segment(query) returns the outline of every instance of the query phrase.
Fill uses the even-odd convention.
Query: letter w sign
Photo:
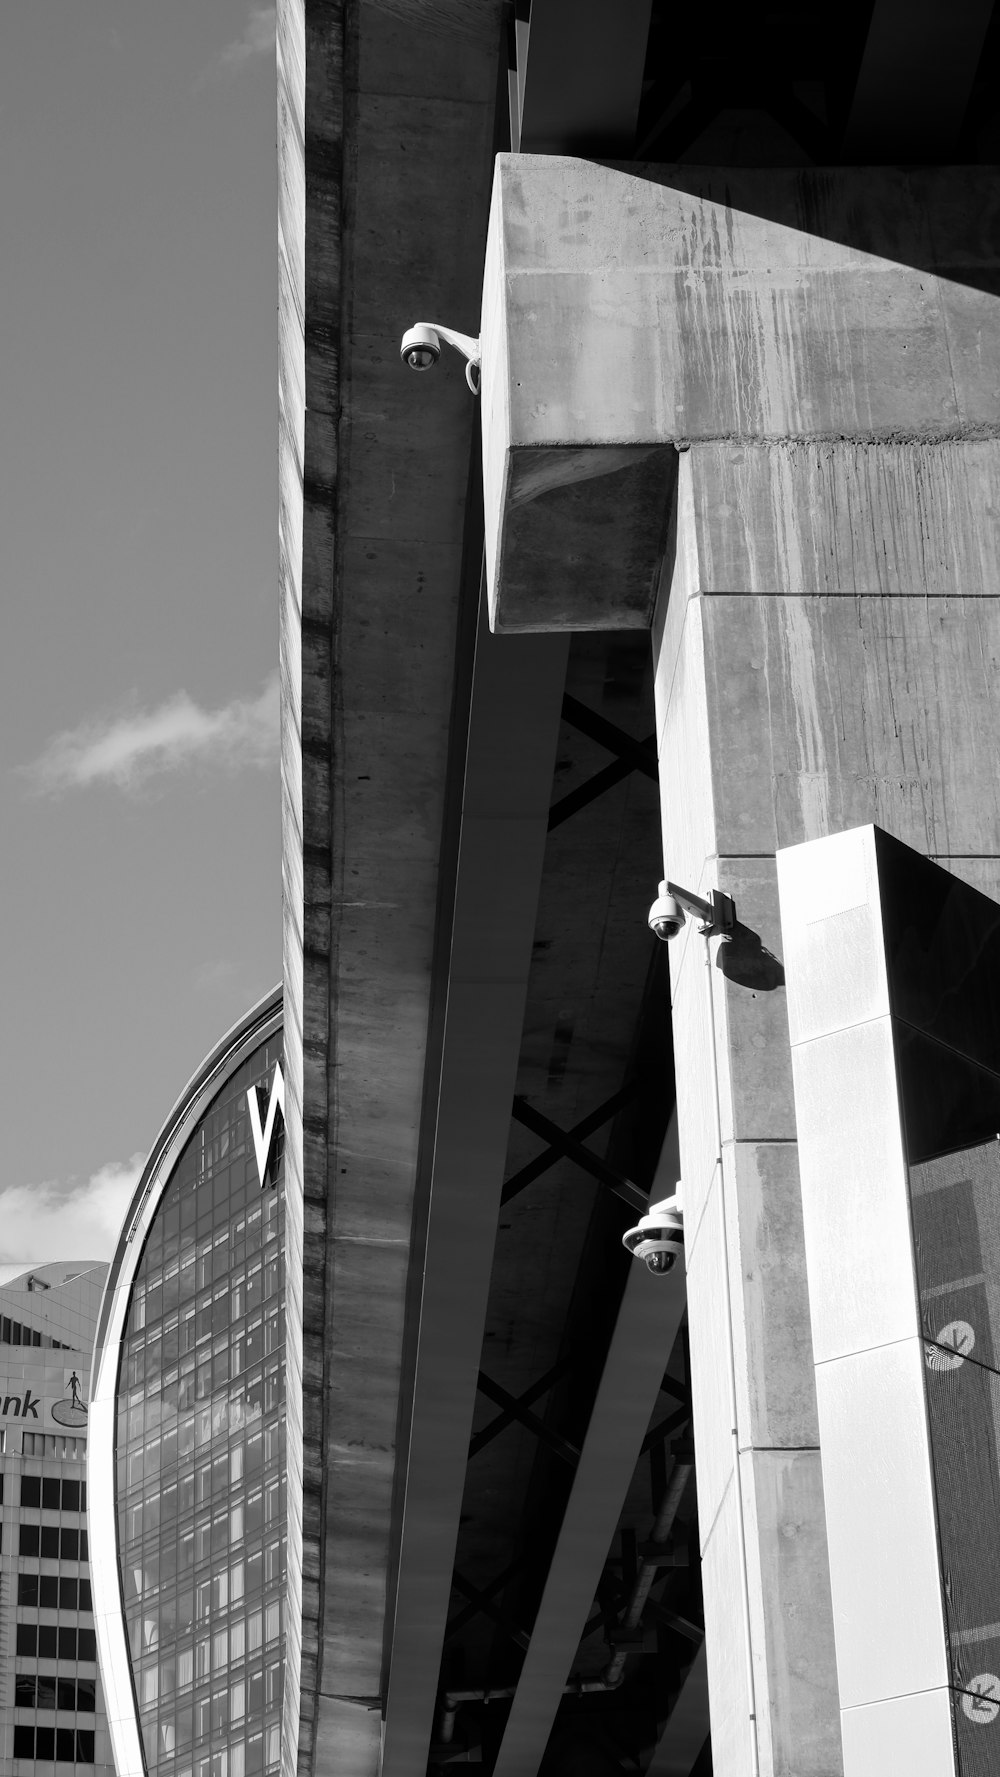
[[[262,1128],[260,1094],[261,1088],[253,1086],[248,1089],[247,1096],[251,1128],[261,1189],[266,1184],[279,1113],[284,1124],[284,1085],[280,1065],[276,1064],[267,1105],[266,1118]]]

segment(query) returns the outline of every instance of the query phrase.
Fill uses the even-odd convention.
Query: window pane
[[[14,1735],[13,1754],[14,1758],[33,1760],[35,1755],[35,1728],[31,1726],[15,1726]]]
[[[53,1575],[42,1575],[39,1580],[39,1603],[42,1608],[49,1609],[54,1609],[58,1607],[59,1595],[59,1579]]]
[[[40,1625],[38,1629],[38,1654],[40,1658],[56,1658],[57,1650],[57,1631],[56,1626]]]
[[[35,1556],[39,1555],[40,1537],[39,1527],[35,1525],[21,1524],[19,1528],[19,1555],[24,1556]]]
[[[21,1506],[39,1507],[41,1502],[41,1476],[23,1475],[21,1481]]]
[[[15,1680],[15,1708],[35,1708],[35,1676],[17,1676]]]
[[[44,1477],[42,1483],[42,1507],[48,1510],[60,1510],[60,1482],[58,1478]]]
[[[18,1623],[16,1629],[16,1651],[17,1655],[35,1656],[37,1652],[37,1626],[33,1624],[26,1624]]]
[[[17,1602],[19,1606],[37,1606],[39,1601],[39,1583],[37,1574],[18,1574]]]

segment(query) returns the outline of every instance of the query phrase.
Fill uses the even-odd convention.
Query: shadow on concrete
[[[760,992],[770,992],[785,985],[785,976],[782,963],[763,944],[758,934],[737,920],[731,934],[719,947],[716,957],[716,966],[725,977],[738,985]]]

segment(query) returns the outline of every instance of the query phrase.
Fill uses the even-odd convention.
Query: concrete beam
[[[299,1772],[369,1777],[378,1769],[386,1600],[393,1532],[395,1449],[404,1365],[406,1295],[422,1126],[444,820],[450,807],[449,740],[461,600],[468,472],[477,414],[458,364],[442,365],[433,380],[413,377],[398,363],[399,334],[420,312],[475,329],[489,188],[501,11],[485,0],[444,31],[431,4],[388,10],[333,0],[283,0],[279,12],[282,766],[289,1192],[302,1191],[303,1228],[302,1673]]]
[[[673,447],[726,439],[754,445],[828,440],[951,439],[996,428],[986,391],[1000,383],[1000,306],[993,297],[927,272],[928,261],[943,260],[978,200],[965,178],[871,173],[789,177],[767,220],[725,198],[725,176],[699,172],[700,190],[675,190],[632,173],[570,159],[500,156],[496,168],[483,290],[483,433],[486,541],[492,623],[499,629],[644,627],[651,621],[654,579],[663,555]],[[878,253],[852,245],[851,205],[869,207]]]

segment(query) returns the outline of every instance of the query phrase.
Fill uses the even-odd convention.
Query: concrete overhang
[[[624,169],[556,156],[498,156],[482,293],[482,387],[486,544],[491,622],[498,631],[648,627],[662,561],[676,450],[708,442],[777,446],[829,440],[951,439],[993,431],[1000,374],[1000,311],[993,295],[947,276],[956,216],[986,197],[977,170],[861,169],[757,174],[696,168]]]

